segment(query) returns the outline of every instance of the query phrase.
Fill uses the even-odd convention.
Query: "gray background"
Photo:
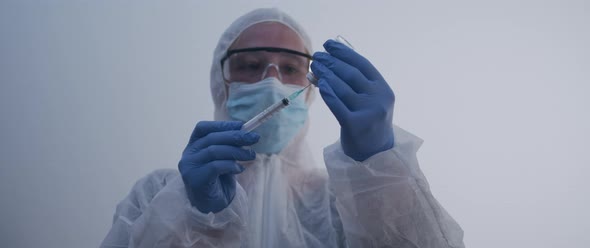
[[[590,119],[588,115],[590,82],[590,7],[589,1],[252,1],[245,2],[209,1],[0,1],[0,141],[0,247],[97,247],[109,228],[115,207],[137,179],[156,168],[174,168],[196,121],[213,119],[208,82],[212,51],[222,31],[239,15],[259,6],[278,6],[300,21],[312,37],[315,49],[320,49],[323,40],[342,34],[382,72],[397,95],[394,122],[426,140],[419,153],[422,168],[429,180],[434,194],[465,230],[465,243],[470,247],[588,247],[590,224],[590,195],[588,146]],[[321,162],[322,148],[338,138],[338,124],[318,97],[311,110],[312,127],[309,134],[315,157]]]

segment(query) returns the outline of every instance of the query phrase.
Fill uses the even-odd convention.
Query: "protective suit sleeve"
[[[463,240],[463,231],[432,195],[427,181],[419,167],[416,153],[423,140],[394,125],[395,144],[393,148],[374,155],[363,162],[359,162],[345,155],[339,141],[324,149],[324,156],[330,179],[330,189],[336,198],[334,203],[341,219],[345,237],[348,247],[402,247],[423,248],[464,247]]]
[[[178,171],[174,170],[158,170],[141,179],[136,183],[127,197],[117,205],[112,227],[100,247],[239,247],[243,235],[244,225],[243,217],[247,207],[245,193],[242,187],[238,184],[236,190],[236,195],[233,202],[225,209],[217,213],[203,214],[190,204],[185,188]]]

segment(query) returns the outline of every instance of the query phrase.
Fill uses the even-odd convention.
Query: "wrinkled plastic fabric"
[[[349,247],[463,247],[463,231],[432,195],[427,181],[420,169],[416,157],[416,153],[421,144],[422,140],[400,128],[394,127],[395,143],[394,148],[377,154],[362,162],[357,162],[345,155],[338,142],[324,150],[324,155],[330,178],[330,187],[336,198],[335,204],[342,222],[347,242]]]
[[[463,231],[432,196],[427,182],[419,168],[415,154],[422,141],[401,129],[395,128],[396,143],[393,149],[375,155],[363,162],[357,162],[344,154],[338,142],[326,148],[324,153],[327,170],[315,169],[309,165],[307,170],[275,156],[261,156],[249,164],[247,170],[238,176],[238,186],[236,197],[229,207],[218,213],[203,214],[190,205],[180,176],[176,170],[163,170],[157,171],[140,180],[134,187],[128,197],[118,205],[112,228],[101,247],[416,247],[424,248],[447,247],[464,247],[462,241]]]
[[[280,154],[269,156],[258,153],[256,160],[243,164],[247,170],[236,176],[237,182],[236,194],[229,207],[217,213],[203,214],[190,205],[180,174],[175,170],[158,170],[139,180],[126,198],[117,205],[112,227],[100,247],[241,247],[248,248],[271,247],[409,247],[430,248],[463,247],[461,229],[432,196],[427,183],[419,168],[415,153],[423,141],[399,128],[394,127],[395,143],[392,149],[379,153],[362,162],[358,162],[345,155],[339,141],[324,149],[324,164],[314,163],[305,140],[309,122],[305,126]],[[215,106],[215,120],[228,120],[225,103],[226,94],[218,60],[240,33],[252,24],[264,21],[277,21],[287,25],[299,33],[311,52],[309,40],[301,28],[282,12],[275,9],[259,9],[240,17],[222,36],[215,51],[211,74],[211,88]],[[306,98],[306,104],[312,103],[313,93]]]

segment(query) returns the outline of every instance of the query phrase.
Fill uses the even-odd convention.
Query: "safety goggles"
[[[306,77],[312,57],[310,55],[289,49],[273,47],[255,47],[251,48],[228,50],[226,54],[220,61],[222,67],[223,79],[227,82],[238,82],[253,83],[259,81],[276,72],[276,77],[282,82],[288,84],[301,85],[303,86],[308,84]]]

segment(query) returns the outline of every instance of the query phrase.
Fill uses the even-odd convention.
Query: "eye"
[[[281,71],[284,75],[297,76],[301,75],[306,73],[308,68],[307,64],[307,60],[303,57],[297,55],[287,54],[280,54],[282,55],[281,60]]]
[[[260,63],[256,61],[253,61],[249,62],[245,65],[246,69],[251,70],[259,70],[261,67],[261,63]]]
[[[296,68],[292,66],[286,66],[285,70],[287,74],[288,73],[289,74],[293,74],[298,72],[297,68]]]
[[[236,65],[236,69],[240,71],[247,71],[245,72],[257,71],[261,70],[262,64],[257,60],[240,60]]]
[[[281,69],[281,72],[288,75],[294,75],[299,74],[305,70],[306,69],[302,69],[301,66],[297,66],[292,64],[286,64],[288,65],[283,65]]]

